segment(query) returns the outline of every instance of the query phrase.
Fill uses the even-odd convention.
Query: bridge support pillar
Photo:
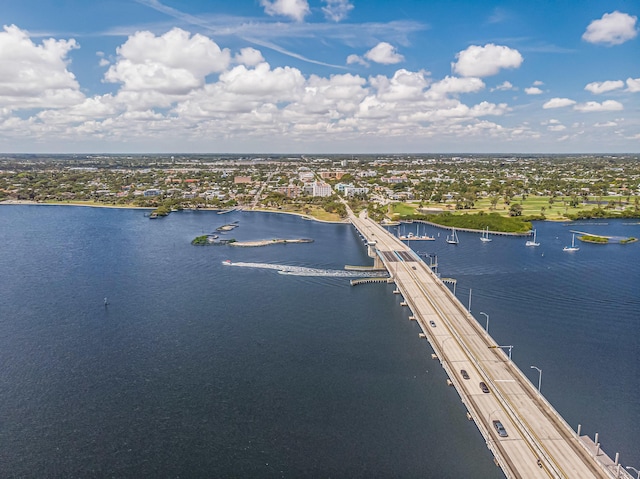
[[[369,243],[368,246],[367,250],[368,256],[374,259],[374,268],[383,269],[385,268],[384,264],[380,258],[377,252],[377,249],[374,242],[373,244]]]

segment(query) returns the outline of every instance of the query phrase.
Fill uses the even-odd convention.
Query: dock
[[[386,283],[393,282],[392,278],[386,277],[366,277],[368,278],[364,278],[354,279],[350,281],[351,286],[354,286],[362,284],[377,283]]]

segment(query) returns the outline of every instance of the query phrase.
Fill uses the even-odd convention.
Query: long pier
[[[458,300],[450,290],[420,258],[416,253],[382,227],[362,214],[358,217],[350,213],[351,222],[364,239],[377,267],[383,265],[388,271],[406,305],[412,310],[411,318],[418,322],[422,330],[421,336],[429,341],[449,378],[448,383],[455,387],[467,411],[467,416],[475,422],[496,462],[508,478],[554,478],[607,479],[631,477],[618,461],[617,454],[615,462],[602,452],[601,447],[572,429],[505,353]],[[508,436],[500,435],[494,421],[501,422]]]

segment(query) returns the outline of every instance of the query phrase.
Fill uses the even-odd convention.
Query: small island
[[[192,245],[217,245],[230,244],[235,242],[235,239],[226,239],[220,240],[217,235],[213,234],[203,235],[194,238],[191,242]]]
[[[596,244],[626,244],[633,243],[638,241],[638,239],[634,237],[604,236],[595,235],[591,234],[584,234],[578,237],[579,240],[584,242]]]
[[[605,244],[609,243],[609,239],[608,237],[592,235],[583,235],[578,237],[579,240],[585,242],[599,244]]]

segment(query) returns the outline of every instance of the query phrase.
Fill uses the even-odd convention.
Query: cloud
[[[502,91],[517,90],[517,89],[512,83],[508,81],[504,81],[504,82],[491,89],[490,91]]]
[[[508,68],[517,68],[523,63],[523,57],[517,50],[504,46],[492,44],[488,44],[484,46],[473,45],[455,55],[458,62],[452,63],[453,70],[463,76],[485,77],[497,74],[501,69]]]
[[[135,91],[155,91],[166,94],[185,94],[192,90],[203,86],[207,75],[225,70],[231,61],[228,49],[221,50],[217,44],[205,36],[198,34],[191,36],[187,31],[175,28],[161,36],[156,36],[151,32],[143,31],[129,37],[125,43],[116,50],[119,57],[116,64],[111,66],[105,74],[105,82],[122,83],[124,90]]]
[[[618,123],[614,121],[607,121],[609,122],[599,123],[599,122],[594,124],[594,127],[601,128],[605,128],[614,127],[618,126]]]
[[[481,98],[472,102],[465,101],[486,89],[485,77],[455,74],[434,79],[428,71],[393,68],[395,73],[375,74],[365,77],[354,74],[311,74],[293,67],[268,65],[257,45],[248,48],[222,49],[208,37],[175,29],[165,33],[138,32],[123,40],[119,48],[97,55],[100,60],[109,60],[107,68],[101,69],[114,92],[85,98],[69,67],[67,47],[50,56],[59,63],[49,69],[62,77],[48,76],[48,70],[40,70],[42,83],[55,79],[73,95],[50,103],[24,103],[34,109],[15,114],[2,94],[5,82],[21,66],[7,62],[11,49],[4,49],[2,29],[0,36],[0,144],[5,145],[17,138],[39,138],[43,145],[61,144],[70,149],[88,145],[98,149],[120,144],[138,151],[167,149],[177,144],[192,150],[235,148],[256,151],[275,146],[281,150],[300,148],[310,150],[360,144],[369,149],[384,148],[386,143],[395,147],[424,148],[425,141],[448,141],[452,148],[460,144],[461,138],[476,138],[480,145],[492,145],[544,135],[554,139],[565,127],[556,119],[532,128],[524,122],[513,127],[513,114],[503,122],[495,119],[521,108],[536,109],[544,102],[523,101],[524,93],[513,100],[521,102],[513,109],[506,103],[492,103]],[[544,108],[575,107],[576,111],[562,111],[583,118],[577,111],[612,111],[623,108],[618,102],[595,102],[579,104],[567,98],[555,98],[545,104]],[[615,130],[604,128],[615,113],[595,116],[583,129],[605,136]],[[379,60],[401,58],[389,41],[387,50],[374,55],[375,48],[366,53]],[[374,63],[374,58],[352,55],[346,63]],[[494,82],[497,90],[517,90],[511,82]],[[640,79],[628,78],[625,89],[640,89]],[[300,32],[305,24],[286,22],[277,24]],[[535,81],[526,92],[542,88],[542,82]],[[32,50],[45,49],[48,44],[35,45],[29,40]],[[564,119],[574,138],[571,119]],[[335,24],[324,22],[333,32]],[[597,119],[602,125],[592,125]]]
[[[634,78],[627,78],[626,82],[627,86],[627,91],[632,92],[640,92],[640,78],[632,79]]]
[[[18,109],[35,108],[57,108],[73,105],[83,101],[85,97],[80,91],[76,78],[67,68],[67,56],[70,51],[79,47],[74,39],[64,40],[46,39],[40,44],[33,43],[27,32],[13,25],[4,27],[4,31],[0,32],[0,108]]]
[[[378,98],[386,102],[420,101],[424,100],[424,91],[431,81],[427,77],[429,72],[423,71],[413,72],[403,69],[399,69],[394,73],[393,77],[389,78],[383,75],[379,75],[370,79],[370,84],[376,91]]]
[[[431,86],[430,91],[440,94],[445,94],[470,93],[479,91],[485,88],[485,84],[481,79],[473,77],[462,78],[446,76],[443,80],[436,82]]]
[[[621,44],[636,37],[637,33],[636,25],[637,17],[616,11],[610,13],[605,13],[602,18],[591,22],[582,36],[582,39],[590,43],[596,44],[601,43],[611,46]]]
[[[277,15],[289,17],[299,22],[303,21],[305,16],[310,13],[309,5],[306,0],[260,0],[260,5],[264,7],[267,14],[271,16]]]
[[[591,112],[614,111],[619,111],[624,109],[623,105],[617,101],[611,100],[607,100],[600,103],[593,101],[587,102],[582,104],[578,104],[574,106],[575,110],[583,112]]]
[[[533,86],[540,86],[544,85],[544,82],[540,81],[541,80],[537,80],[533,82]]]
[[[231,70],[220,75],[220,83],[224,86],[226,90],[233,93],[254,96],[278,95],[279,101],[286,97],[290,98],[300,91],[305,81],[301,72],[297,69],[290,67],[278,67],[272,70],[268,63],[261,63],[253,69],[248,69],[242,65],[236,67]]]
[[[354,7],[349,0],[323,0],[327,5],[321,8],[326,18],[335,22],[339,22],[343,20],[347,17],[349,13]]]
[[[348,64],[352,64],[356,63],[365,66],[369,66],[369,63],[367,62],[361,57],[355,54],[352,54],[347,57],[346,63]]]
[[[538,95],[543,93],[543,92],[540,88],[536,87],[527,87],[529,88],[525,88],[524,90],[527,95]]]
[[[364,57],[369,60],[381,64],[394,64],[402,62],[404,59],[403,55],[398,54],[395,48],[390,44],[386,42],[381,42],[372,49],[365,53]]]
[[[260,51],[250,47],[245,48],[241,49],[240,53],[235,55],[234,59],[235,63],[243,64],[249,66],[255,66],[265,61]]]
[[[586,85],[584,89],[594,94],[600,94],[614,90],[619,89],[624,87],[624,82],[620,80],[615,81],[593,82]]]
[[[548,101],[543,105],[543,109],[551,109],[565,107],[573,105],[576,103],[575,101],[567,98],[553,98]]]

